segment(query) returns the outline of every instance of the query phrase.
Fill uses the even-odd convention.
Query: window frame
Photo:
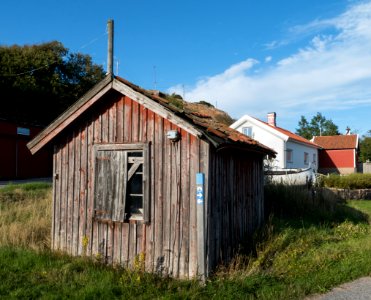
[[[93,215],[94,219],[103,222],[126,222],[135,221],[147,223],[150,221],[150,166],[149,153],[150,143],[110,143],[108,144],[97,144],[93,145],[93,184],[92,188],[93,192]],[[142,203],[143,211],[142,215],[137,214],[130,216],[126,214],[128,202],[126,198],[126,194],[128,189],[128,180],[121,182],[124,187],[124,192],[121,196],[125,200],[119,199],[118,201],[120,209],[125,211],[118,213],[118,207],[114,207],[110,212],[110,217],[106,215],[98,213],[100,207],[98,202],[99,198],[98,193],[109,193],[109,190],[98,190],[98,180],[97,160],[100,151],[123,151],[122,155],[126,160],[126,164],[128,159],[127,154],[128,152],[141,151],[143,154],[142,172],[143,194]],[[124,175],[115,174],[115,180],[119,181],[122,179],[127,178],[127,173]],[[113,203],[108,204],[106,203],[102,206],[112,207]],[[122,171],[130,172],[125,165]],[[119,201],[125,202],[123,204]],[[115,206],[117,204],[115,200]]]
[[[309,153],[308,152],[304,152],[304,163],[305,165],[309,165]]]
[[[293,149],[288,148],[287,150],[286,148],[286,163],[293,163]],[[290,152],[290,159],[288,156]]]
[[[247,136],[252,137],[252,126],[246,126],[242,127],[242,133]],[[246,134],[246,130],[247,132],[249,134]]]

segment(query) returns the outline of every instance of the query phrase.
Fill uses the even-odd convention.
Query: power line
[[[27,71],[15,74],[5,74],[7,75],[0,74],[0,77],[14,77],[23,75],[30,74],[34,73],[36,71],[47,68],[57,62],[58,61],[55,61],[49,64],[44,65],[40,67]]]
[[[54,61],[48,64],[43,65],[43,66],[19,73],[15,74],[0,74],[0,77],[15,77],[24,75],[31,74],[39,70],[47,68],[54,64],[58,62],[57,60]],[[104,36],[107,35],[107,32],[103,33],[105,34],[101,34],[93,39],[87,43],[78,48],[78,50],[83,49],[92,44],[93,44],[99,40]]]

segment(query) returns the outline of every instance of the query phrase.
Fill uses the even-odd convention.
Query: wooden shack
[[[226,126],[215,121],[206,114],[191,109],[183,103],[176,105],[165,98],[143,89],[121,78],[108,75],[27,145],[33,154],[48,144],[54,145],[54,158],[52,248],[74,255],[86,255],[96,257],[107,262],[130,267],[136,258],[142,261],[147,271],[182,278],[208,275],[221,262],[227,262],[262,223],[264,216],[263,193],[263,158],[267,155],[274,155],[273,151],[248,137]]]

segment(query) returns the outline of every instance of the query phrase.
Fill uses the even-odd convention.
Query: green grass
[[[9,201],[17,201],[29,199],[38,199],[46,196],[46,194],[50,191],[51,187],[51,183],[43,182],[29,182],[31,183],[17,184],[10,184],[6,185],[0,189],[0,202]]]
[[[120,299],[302,299],[307,295],[324,292],[342,283],[371,274],[371,229],[370,225],[371,201],[350,201],[346,203],[337,203],[324,198],[319,194],[309,194],[303,190],[279,186],[271,188],[270,201],[277,202],[272,205],[275,214],[255,238],[257,245],[250,255],[239,255],[230,264],[223,266],[203,284],[193,280],[176,280],[169,278],[160,278],[153,274],[145,273],[139,269],[130,271],[120,268],[112,268],[83,257],[74,258],[51,252],[44,246],[49,237],[46,232],[43,242],[35,242],[32,250],[22,240],[27,239],[42,227],[49,228],[49,224],[39,225],[38,229],[29,230],[21,239],[11,243],[6,239],[0,239],[0,298],[51,299],[103,299],[107,298]],[[13,201],[8,199],[1,201],[0,230],[4,236],[14,222],[27,223],[23,228],[30,227],[33,219],[50,218],[49,207],[39,199],[28,199]],[[47,187],[44,202],[50,203],[50,187]],[[10,223],[3,220],[13,215]],[[18,192],[25,192],[22,187],[18,187]],[[24,207],[29,205],[27,209],[21,210],[20,203]],[[21,232],[22,224],[18,228]]]

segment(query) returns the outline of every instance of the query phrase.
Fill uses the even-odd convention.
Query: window
[[[293,150],[291,149],[287,149],[286,152],[286,162],[291,163],[293,162]]]
[[[316,154],[313,154],[313,163],[316,163]]]
[[[30,130],[29,128],[17,127],[17,133],[18,135],[22,135],[29,136],[30,134]]]
[[[94,215],[96,219],[103,220],[108,220],[118,222],[123,222],[129,220],[140,220],[149,221],[149,209],[148,156],[148,144],[109,144],[105,145],[95,145],[95,161],[94,172],[95,176],[94,187]]]
[[[242,133],[250,137],[252,137],[252,127],[242,127]]]
[[[305,165],[309,164],[309,154],[306,152],[304,152],[304,164],[307,164]]]

